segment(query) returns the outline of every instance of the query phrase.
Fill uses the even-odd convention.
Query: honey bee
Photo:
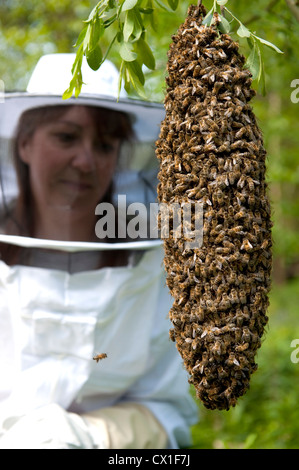
[[[229,183],[232,185],[234,185],[236,181],[237,179],[238,181],[241,175],[239,171],[235,169],[234,170],[229,172],[228,175]]]
[[[241,189],[244,187],[246,180],[244,175],[241,175],[241,176],[237,184],[237,187]]]
[[[239,303],[239,300],[238,295],[236,289],[232,289],[230,294],[230,298],[233,305],[234,304]]]
[[[174,167],[177,172],[181,172],[182,168],[181,166],[181,162],[176,159],[175,162]]]
[[[227,294],[223,294],[222,298],[219,304],[219,308],[224,309],[222,310],[226,310],[230,308],[231,306],[231,302]]]
[[[230,118],[232,115],[234,111],[235,110],[231,107],[230,107],[224,112],[224,116],[227,118]]]
[[[205,388],[210,388],[210,386],[206,378],[204,377],[201,381],[199,385],[200,386],[204,387]]]
[[[217,370],[219,379],[221,380],[227,377],[228,375],[227,371],[221,366],[218,366]]]
[[[245,235],[245,233],[242,229],[244,228],[241,226],[237,226],[233,227],[233,228],[229,230],[229,235],[232,236],[241,235]]]
[[[250,207],[253,207],[255,204],[256,199],[254,195],[252,194],[251,193],[248,197],[248,203]]]
[[[225,362],[226,365],[231,366],[235,366],[233,365],[240,366],[240,364],[238,360],[236,359],[235,354],[231,352],[230,354],[229,352],[229,356],[228,358]]]
[[[247,252],[251,252],[253,250],[253,246],[249,241],[248,239],[245,239],[242,244],[240,248],[241,250],[245,250]]]
[[[245,292],[242,288],[239,292],[239,298],[242,304],[246,304],[247,302],[247,297]]]
[[[246,126],[242,126],[241,124],[241,126],[238,131],[237,131],[235,135],[236,139],[238,139],[242,138],[245,133],[246,135],[247,129],[247,127]]]
[[[98,353],[100,354],[95,354],[97,355],[93,356],[93,361],[94,359],[97,363],[101,360],[107,357],[107,354],[105,353]]]
[[[219,205],[222,205],[224,203],[225,197],[223,192],[219,189],[216,191],[215,198]]]
[[[212,352],[219,356],[221,356],[222,352],[221,343],[218,339],[213,346],[211,350],[212,350]]]
[[[242,337],[242,341],[246,342],[250,342],[251,341],[251,337],[252,335],[248,327],[244,327],[243,330]]]
[[[240,342],[242,338],[242,331],[239,327],[235,327],[234,329],[235,337],[236,342]]]
[[[237,278],[236,272],[235,271],[231,271],[227,277],[226,280],[227,278],[227,283],[230,284],[236,284]]]
[[[229,263],[233,263],[238,261],[240,259],[240,255],[239,251],[237,251],[231,255],[229,255],[228,260]]]
[[[246,217],[247,213],[245,209],[246,208],[242,208],[236,215],[235,213],[235,219],[238,219],[236,220]]]
[[[249,342],[245,343],[241,345],[236,346],[235,349],[236,352],[243,352],[249,348],[249,343],[247,343]]]

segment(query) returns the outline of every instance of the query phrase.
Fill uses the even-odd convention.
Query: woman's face
[[[19,143],[19,153],[21,158],[29,167],[30,180],[32,193],[35,204],[40,210],[48,210],[52,208],[65,208],[80,211],[92,211],[93,216],[97,204],[101,201],[110,186],[117,162],[120,144],[120,140],[109,135],[99,135],[98,129],[88,108],[84,106],[73,106],[55,121],[40,125],[31,137]]]

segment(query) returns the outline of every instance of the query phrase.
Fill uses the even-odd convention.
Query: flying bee
[[[98,353],[100,354],[95,354],[97,355],[93,356],[93,360],[96,360],[97,363],[101,360],[107,357],[107,354],[105,353]]]

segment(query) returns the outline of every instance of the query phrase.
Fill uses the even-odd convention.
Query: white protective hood
[[[197,421],[196,408],[189,394],[188,378],[180,357],[169,337],[170,322],[168,314],[172,301],[165,283],[162,242],[158,239],[117,243],[68,242],[33,238],[0,233],[0,242],[32,249],[58,250],[64,253],[83,253],[84,257],[89,251],[128,250],[143,252],[141,258],[131,265],[85,270],[73,273],[60,269],[20,265],[9,266],[0,260],[0,338],[1,350],[0,373],[0,422],[4,415],[25,413],[40,406],[55,403],[70,411],[82,413],[122,402],[138,402],[148,407],[167,430],[171,447],[190,445],[189,426]],[[120,165],[119,173],[115,177],[115,199],[119,194],[127,196],[127,204],[138,201],[148,205],[156,200],[156,191],[158,164],[154,154],[154,144],[164,112],[163,107],[122,98],[119,103],[110,97],[82,94],[76,103],[115,108],[119,106],[134,117],[134,126],[139,140],[133,157],[127,165]],[[60,96],[45,94],[40,91],[36,95],[31,92],[7,94],[0,106],[0,156],[2,213],[13,200],[17,192],[9,145],[18,117],[26,109],[47,104],[64,104]],[[98,363],[92,359],[95,353],[105,353],[108,357]]]
[[[68,85],[71,78],[71,68],[76,54],[49,54],[41,58],[34,71],[25,92],[14,92],[6,93],[0,101],[0,217],[6,211],[18,194],[17,179],[13,163],[12,144],[18,121],[23,112],[31,109],[57,105],[61,106],[78,105],[98,107],[124,112],[130,117],[136,138],[133,145],[125,146],[122,151],[114,178],[113,202],[117,204],[119,194],[125,198],[126,207],[133,203],[142,203],[147,209],[146,216],[149,224],[152,216],[150,212],[150,203],[157,203],[156,189],[158,182],[157,175],[159,166],[155,153],[155,142],[158,136],[160,123],[164,117],[164,108],[162,104],[136,100],[128,98],[123,88],[118,100],[118,73],[114,65],[107,60],[97,72],[91,70],[86,61],[83,61],[82,68],[84,85],[78,98],[62,99],[62,95]],[[78,243],[62,244],[50,240],[43,241],[21,240],[17,237],[8,236],[2,232],[0,236],[0,241],[21,246],[32,246],[36,243],[39,247],[64,249],[70,251],[97,249],[108,249],[100,243],[94,246]],[[111,249],[143,249],[161,242],[156,239],[136,247],[133,239],[133,245],[120,246],[114,245]]]

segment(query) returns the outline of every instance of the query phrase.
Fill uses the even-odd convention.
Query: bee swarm
[[[164,262],[167,275],[167,284],[174,299],[169,315],[173,325],[170,335],[182,357],[197,396],[208,409],[230,409],[249,387],[250,376],[257,368],[255,358],[268,319],[266,315],[272,263],[271,218],[265,175],[265,151],[261,132],[249,102],[256,93],[251,88],[251,73],[244,67],[245,59],[238,51],[238,44],[227,34],[220,34],[216,21],[211,27],[200,24],[206,13],[204,7],[191,5],[186,19],[172,39],[168,55],[165,104],[166,113],[156,145],[156,154],[160,162],[158,201],[166,204],[198,202],[203,203],[203,242],[200,248],[186,249],[184,237],[178,238],[172,230],[169,237],[164,239]]]

